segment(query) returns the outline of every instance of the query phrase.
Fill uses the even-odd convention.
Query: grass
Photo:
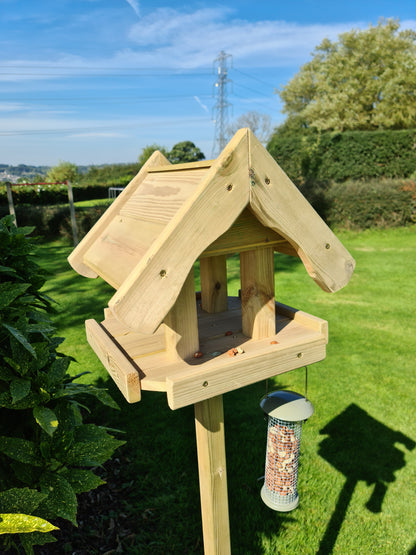
[[[104,198],[100,199],[89,200],[81,201],[74,202],[75,208],[87,208],[95,206],[108,206],[112,203],[114,199],[110,198]]]
[[[416,554],[416,427],[415,408],[416,388],[415,365],[416,356],[415,327],[416,226],[406,228],[337,233],[341,240],[355,258],[358,265],[350,284],[340,292],[330,295],[320,290],[309,277],[300,261],[283,255],[277,255],[276,299],[328,320],[330,336],[326,360],[308,367],[308,395],[315,407],[315,413],[303,427],[299,481],[300,506],[291,513],[274,513],[261,502],[259,494],[264,467],[266,425],[258,404],[266,386],[260,383],[224,395],[229,501],[232,553],[244,555],[353,554]],[[124,451],[130,463],[124,468],[126,482],[134,479],[135,491],[126,500],[126,510],[137,516],[137,529],[133,544],[125,551],[134,554],[178,554],[203,552],[199,502],[199,492],[192,406],[171,412],[164,394],[145,392],[140,403],[128,405],[118,392],[86,342],[83,321],[88,318],[102,319],[102,310],[114,291],[100,280],[91,280],[75,275],[65,260],[71,249],[61,243],[43,244],[38,251],[41,263],[53,273],[45,291],[59,302],[56,322],[60,335],[67,337],[62,350],[79,360],[72,371],[89,370],[93,375],[82,379],[104,382],[120,405],[121,411],[98,411],[93,417],[102,418],[107,425],[125,430],[128,443]],[[269,380],[269,388],[283,386],[304,393],[304,369],[299,369]],[[229,260],[230,293],[235,294],[239,287],[237,258]]]

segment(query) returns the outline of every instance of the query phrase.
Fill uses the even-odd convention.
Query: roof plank
[[[160,151],[155,151],[143,166],[139,172],[119,196],[115,200],[78,245],[69,256],[68,260],[70,264],[76,272],[83,276],[93,278],[97,277],[97,272],[92,269],[84,259],[84,256],[88,250],[97,240],[110,224],[114,217],[116,217],[122,207],[127,203],[129,199],[146,177],[149,168],[156,165],[159,166],[163,164],[171,164]]]
[[[254,135],[251,133],[249,137],[250,143],[250,165],[251,171],[250,208],[263,225],[272,229],[287,240],[294,248],[312,279],[324,290],[328,292],[334,292],[345,286],[350,279],[355,267],[355,261],[334,234]]]
[[[194,262],[199,256],[214,240],[228,230],[249,202],[248,179],[248,130],[239,130],[205,176],[195,191],[179,210],[121,286],[110,301],[109,306],[115,315],[133,329],[146,333],[153,333],[175,302]]]

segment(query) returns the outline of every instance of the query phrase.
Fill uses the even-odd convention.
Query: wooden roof
[[[195,261],[200,257],[222,252],[224,234],[228,231],[227,237],[234,237],[237,252],[239,229],[237,222],[244,218],[253,220],[253,230],[258,226],[263,241],[270,241],[276,249],[299,256],[309,274],[324,291],[332,292],[346,286],[356,265],[352,257],[250,130],[241,128],[216,160],[173,165],[159,152],[154,153],[140,171],[70,255],[69,262],[79,274],[89,277],[101,276],[117,290],[109,305],[116,317],[131,328],[144,333],[153,333],[172,307]],[[258,245],[254,230],[247,240],[246,248],[253,248]]]

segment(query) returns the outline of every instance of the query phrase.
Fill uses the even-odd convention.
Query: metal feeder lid
[[[285,390],[273,392],[262,398],[260,405],[264,412],[268,415],[272,417],[291,422],[306,420],[314,413],[314,408],[311,402],[301,395],[293,391]]]

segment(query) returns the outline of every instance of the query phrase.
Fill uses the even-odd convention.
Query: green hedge
[[[371,227],[389,227],[409,225],[416,222],[416,180],[391,180],[350,181],[335,184],[306,182],[298,188],[320,215],[331,227],[357,229],[365,229]],[[21,204],[16,206],[16,218],[19,226],[35,226],[35,234],[50,239],[63,237],[72,243],[72,230],[69,209],[69,205],[35,206]],[[82,238],[107,209],[108,204],[94,205],[92,201],[91,205],[75,207],[78,238]],[[0,218],[8,213],[8,206],[0,206]]]
[[[416,171],[416,128],[411,130],[381,131],[351,131],[340,133],[321,133],[311,130],[305,130],[301,132],[283,133],[276,132],[272,137],[267,148],[282,168],[298,185],[308,181],[330,181],[343,182],[349,179],[360,180],[378,178],[408,178]]]
[[[326,203],[324,207],[316,206],[318,211],[323,208],[322,215],[333,228],[364,229],[377,227],[382,228],[403,226],[412,224],[416,222],[416,181],[408,180],[387,180],[375,181],[367,182],[347,182],[340,184],[335,184],[328,188],[324,196]]]
[[[12,187],[13,202],[15,206],[20,204],[43,205],[68,204],[68,190],[66,185],[62,184],[60,185],[17,185]],[[79,185],[73,184],[73,193],[75,202],[95,199],[108,198],[108,185]],[[0,205],[8,205],[7,192],[6,186],[4,184],[0,186]]]
[[[18,205],[15,207],[17,223],[19,227],[28,226],[35,226],[34,235],[42,236],[49,239],[61,237],[68,238],[72,243],[72,229],[69,209],[69,205],[40,206],[22,205]],[[109,206],[103,205],[96,205],[98,206],[76,207],[75,210],[78,238],[81,239],[101,216]],[[4,206],[0,206],[0,218],[8,214],[8,208]]]

